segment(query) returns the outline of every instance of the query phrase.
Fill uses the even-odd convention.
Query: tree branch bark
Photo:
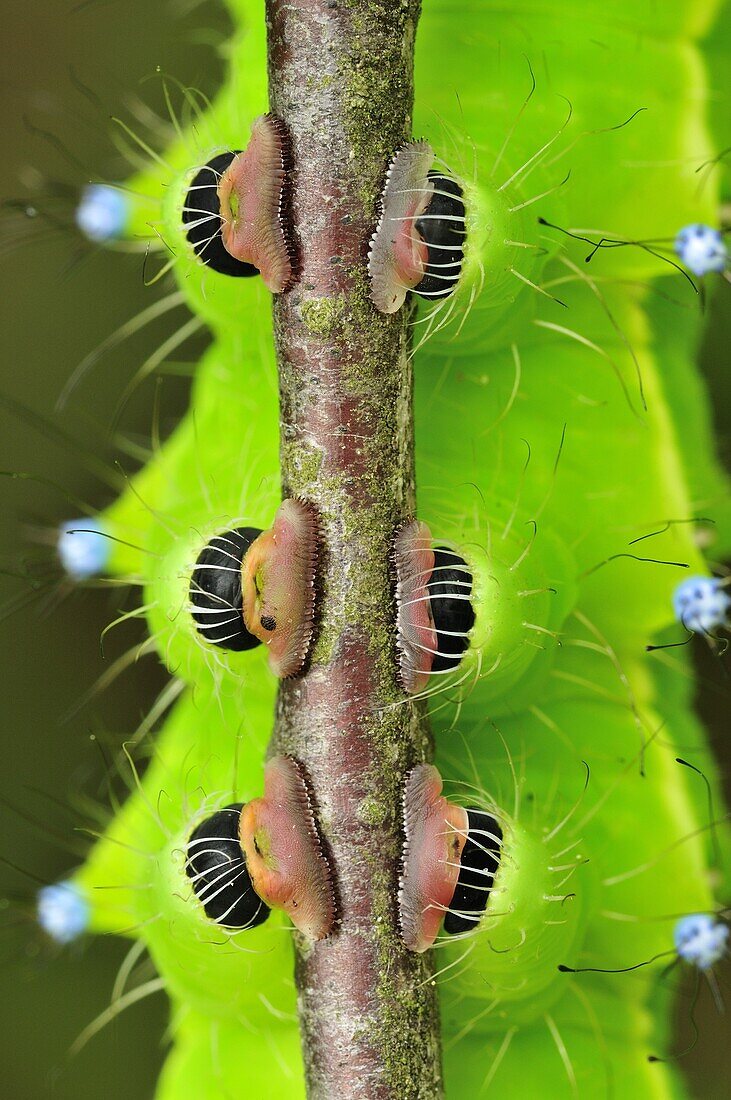
[[[295,171],[294,220],[301,247],[302,273],[297,287],[275,299],[274,312],[281,399],[281,460],[284,495],[302,495],[318,505],[324,539],[315,645],[306,676],[282,684],[272,751],[292,753],[307,768],[336,884],[340,920],[334,935],[312,948],[298,943],[296,972],[308,1094],[317,1099],[438,1097],[441,1093],[437,1006],[429,960],[405,951],[398,933],[396,902],[401,836],[401,793],[406,770],[431,755],[431,743],[423,712],[405,699],[396,682],[394,609],[388,565],[394,531],[414,510],[412,381],[407,349],[407,310],[388,318],[377,313],[367,297],[366,250],[377,219],[376,204],[390,156],[411,134],[414,38],[420,0],[267,0],[271,111],[284,120],[292,136]]]

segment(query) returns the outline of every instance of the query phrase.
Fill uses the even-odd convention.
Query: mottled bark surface
[[[308,1090],[312,1098],[438,1097],[441,1092],[436,1002],[428,960],[405,952],[398,935],[396,905],[401,836],[400,803],[404,772],[429,756],[431,746],[423,715],[400,691],[395,678],[394,611],[388,563],[394,529],[414,511],[412,393],[405,310],[390,319],[377,314],[367,298],[366,249],[376,221],[376,204],[390,156],[411,135],[412,61],[419,0],[267,0],[271,110],[285,121],[292,135],[295,172],[294,218],[301,250],[302,276],[296,287],[275,301],[275,327],[280,373],[283,494],[301,494],[316,503],[322,516],[324,560],[319,583],[318,626],[313,655],[305,677],[282,684],[273,749],[289,752],[306,765],[334,874],[340,908],[336,933],[310,950],[299,944],[296,970]]]

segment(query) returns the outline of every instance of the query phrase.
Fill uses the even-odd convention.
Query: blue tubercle
[[[729,927],[708,914],[694,914],[683,918],[675,925],[674,940],[679,957],[703,970],[708,970],[726,954],[729,935]]]
[[[82,581],[101,574],[106,568],[111,550],[111,544],[99,522],[95,520],[84,517],[79,519],[63,523],[59,528],[57,550],[62,566],[67,575],[76,581]]]
[[[86,931],[89,925],[90,911],[88,902],[74,882],[65,881],[42,887],[37,894],[37,919],[42,928],[57,944],[64,945],[71,943]]]
[[[89,240],[102,243],[118,239],[123,235],[129,215],[129,202],[127,196],[118,189],[107,185],[93,184],[84,189],[75,213],[76,225]]]
[[[676,618],[687,630],[711,636],[719,628],[728,625],[731,596],[720,578],[697,576],[684,580],[675,590],[673,597],[673,605]]]
[[[729,259],[727,247],[719,231],[703,224],[692,224],[681,229],[675,238],[674,249],[680,260],[694,275],[701,277],[713,272],[720,273],[726,269]]]

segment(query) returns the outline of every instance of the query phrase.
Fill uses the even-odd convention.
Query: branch
[[[294,220],[301,245],[302,273],[296,288],[274,299],[275,330],[280,374],[282,483],[285,495],[302,495],[317,504],[322,518],[323,552],[316,641],[307,675],[281,685],[273,750],[294,755],[308,771],[336,883],[340,922],[333,936],[310,949],[299,943],[296,970],[308,1092],[311,1098],[438,1098],[441,1087],[436,999],[427,958],[406,952],[398,933],[396,906],[401,837],[401,794],[405,773],[432,751],[423,712],[405,699],[396,682],[393,603],[388,564],[394,530],[414,511],[412,380],[407,348],[407,310],[386,319],[369,302],[365,259],[388,159],[411,134],[413,44],[420,0],[267,0],[271,106],[292,134],[295,172]]]

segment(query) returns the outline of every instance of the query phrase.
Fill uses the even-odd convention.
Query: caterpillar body
[[[731,548],[729,492],[712,450],[705,400],[691,361],[697,325],[689,284],[648,247],[599,248],[588,267],[574,242],[539,221],[626,242],[672,238],[680,225],[717,219],[714,177],[699,193],[694,168],[715,155],[705,112],[706,80],[697,41],[710,28],[716,3],[623,4],[621,16],[604,5],[531,3],[517,16],[486,0],[428,1],[418,35],[415,133],[431,143],[412,190],[443,200],[433,217],[462,218],[464,242],[433,237],[428,212],[390,216],[423,229],[430,282],[393,285],[425,297],[414,322],[419,518],[430,530],[408,553],[438,550],[410,576],[413,606],[429,605],[440,645],[417,647],[416,689],[429,698],[446,796],[499,826],[500,860],[473,928],[437,938],[447,1094],[456,1098],[502,1088],[512,1095],[598,1095],[671,1096],[683,1089],[676,1069],[647,1059],[669,1051],[671,997],[658,972],[673,952],[672,915],[717,911],[725,898],[712,892],[710,835],[729,845],[721,826],[711,835],[705,789],[675,759],[680,751],[700,761],[719,802],[703,731],[692,716],[684,656],[648,655],[645,647],[673,632],[672,590],[685,572],[708,574],[699,544],[700,516],[711,517],[716,557]],[[276,688],[259,650],[223,651],[198,629],[190,586],[203,549],[229,531],[267,528],[279,506],[277,389],[268,294],[260,279],[217,272],[192,245],[191,217],[210,218],[209,206],[194,207],[199,172],[224,152],[237,156],[266,107],[264,17],[260,2],[239,0],[229,5],[237,25],[227,85],[211,106],[183,93],[195,121],[153,165],[130,181],[122,234],[164,242],[163,261],[178,282],[177,296],[213,334],[194,381],[189,414],[98,523],[113,540],[105,571],[141,585],[152,638],[180,696],[158,733],[143,777],[133,767],[130,796],[72,880],[88,905],[91,931],[127,934],[145,944],[171,997],[173,1046],[159,1084],[159,1097],[225,1096],[232,1082],[245,1079],[253,1094],[304,1095],[287,920],[276,910],[259,925],[232,930],[210,918],[185,867],[189,840],[214,812],[258,798]],[[618,970],[648,961],[645,979],[579,970]],[[462,625],[439,629],[440,599]],[[459,651],[439,647],[452,634]]]

